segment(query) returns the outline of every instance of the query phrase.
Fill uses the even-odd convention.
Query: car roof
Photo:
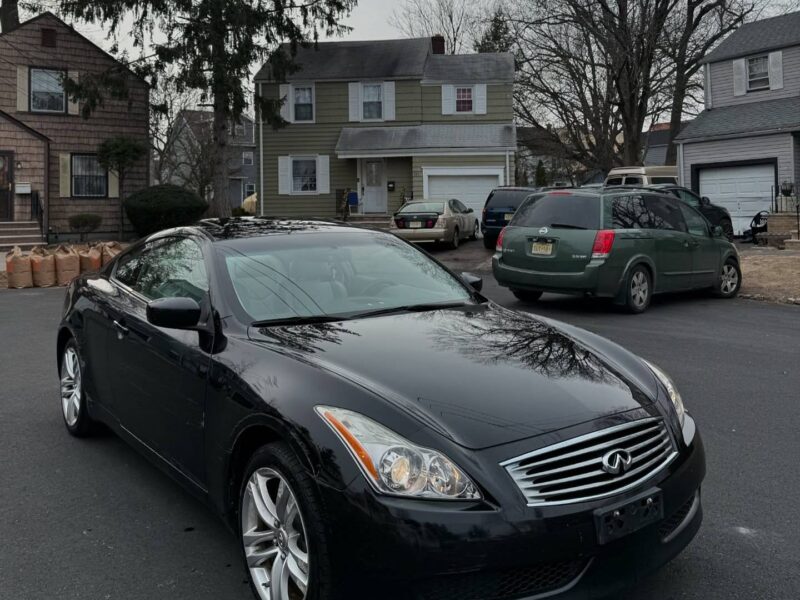
[[[319,218],[298,219],[275,217],[235,217],[227,219],[221,218],[204,219],[191,226],[164,231],[150,236],[149,240],[176,233],[185,233],[199,235],[208,239],[213,242],[260,237],[293,233],[352,233],[368,231],[374,231],[367,228],[327,219]]]

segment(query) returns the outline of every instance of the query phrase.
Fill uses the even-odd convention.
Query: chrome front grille
[[[636,486],[666,467],[679,454],[662,418],[647,418],[604,429],[543,448],[501,463],[517,484],[525,497],[529,506],[567,504],[611,496]],[[614,460],[616,451],[622,451],[620,456],[627,459],[624,466]],[[622,468],[614,475],[614,466]],[[604,457],[608,457],[604,465]]]

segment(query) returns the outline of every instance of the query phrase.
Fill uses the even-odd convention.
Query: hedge
[[[131,194],[124,202],[125,209],[128,217],[139,236],[145,236],[161,230],[192,224],[202,217],[208,209],[208,204],[193,191],[173,185],[165,184],[147,188]]]

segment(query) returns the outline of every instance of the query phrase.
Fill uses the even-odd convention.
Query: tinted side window
[[[642,184],[643,180],[642,177],[638,176],[626,176],[625,179],[625,185],[638,185]]]
[[[663,198],[655,196],[647,196],[645,199],[645,204],[654,217],[654,226],[659,229],[672,230],[686,232],[687,228],[681,211],[677,202],[670,198]]]
[[[680,203],[680,208],[683,213],[685,219],[688,227],[688,232],[693,235],[708,237],[709,233],[708,224],[704,217],[694,209],[684,203]]]
[[[456,204],[459,209],[462,213],[466,213],[467,211],[467,207],[460,201],[456,200]]]
[[[168,297],[185,297],[201,302],[208,290],[208,278],[200,247],[193,241],[186,239],[157,241],[143,256],[143,263],[140,274],[133,288],[148,299],[154,299]]]
[[[449,207],[452,212],[457,213],[461,212],[459,207],[458,206],[458,201],[454,199],[453,199],[448,202]]]
[[[134,287],[141,271],[143,262],[142,258],[145,247],[142,247],[125,255],[118,261],[114,275],[114,278],[130,288]]]
[[[614,197],[612,201],[612,227],[616,229],[644,229],[655,228],[655,217],[648,209],[641,195],[627,195]]]
[[[620,177],[613,177],[615,178],[611,178],[606,181],[605,185],[610,186],[622,185],[622,178]]]
[[[698,207],[700,204],[699,198],[692,193],[685,190],[675,190],[679,198],[691,206]]]

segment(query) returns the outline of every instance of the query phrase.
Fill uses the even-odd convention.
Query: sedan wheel
[[[730,260],[723,265],[721,270],[717,286],[715,290],[716,295],[723,298],[732,298],[737,295],[741,286],[741,272],[739,267],[734,261]]]
[[[83,375],[80,357],[75,342],[71,339],[66,345],[62,353],[60,371],[60,392],[62,412],[66,427],[69,433],[78,437],[83,437],[90,434],[94,425],[88,414],[83,383]]]
[[[626,305],[629,311],[635,313],[640,313],[645,311],[648,307],[650,303],[652,292],[652,287],[649,272],[642,266],[633,267],[628,279]]]
[[[477,240],[480,229],[480,225],[478,221],[476,220],[475,219],[473,230],[471,237],[472,240]]]
[[[262,468],[254,472],[249,479],[242,509],[242,536],[247,564],[256,589],[263,600],[300,600],[306,597],[309,579],[309,559],[306,531],[295,494],[282,476],[272,469]]]
[[[459,247],[460,239],[460,232],[457,226],[454,230],[453,236],[450,245],[452,249],[456,249]]]

